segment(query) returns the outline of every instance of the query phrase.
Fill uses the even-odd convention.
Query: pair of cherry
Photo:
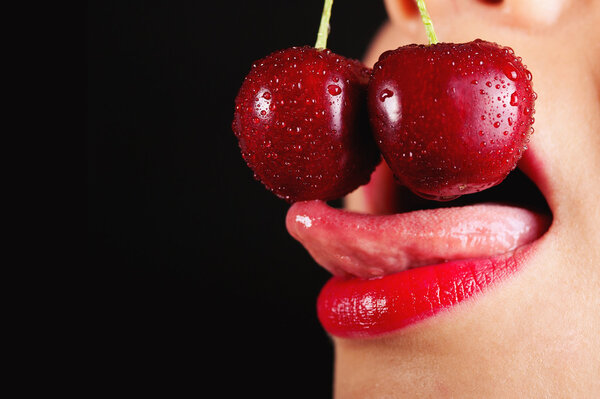
[[[409,45],[382,54],[371,71],[359,62],[335,54],[324,47],[294,47],[276,52],[256,62],[245,79],[237,96],[233,127],[245,160],[257,179],[278,196],[290,202],[319,199],[326,200],[336,199],[367,183],[382,155],[398,182],[426,199],[449,200],[465,194],[481,191],[500,183],[515,167],[527,146],[532,129],[535,94],[532,89],[531,74],[510,48],[481,40],[461,44],[439,43],[430,36],[430,45]]]

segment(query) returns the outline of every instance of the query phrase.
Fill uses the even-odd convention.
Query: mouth
[[[333,275],[323,288],[317,302],[318,317],[326,331],[335,336],[350,338],[374,337],[393,332],[436,315],[466,300],[478,297],[492,287],[514,275],[526,264],[541,237],[547,232],[552,220],[552,211],[537,184],[517,168],[498,186],[448,202],[431,201],[420,198],[397,184],[383,161],[373,174],[370,183],[351,195],[346,202],[346,209],[340,209],[321,201],[296,202],[289,210],[286,219],[287,231],[306,248],[314,260]],[[543,180],[541,173],[527,173],[537,180]],[[524,159],[526,165],[532,162]]]

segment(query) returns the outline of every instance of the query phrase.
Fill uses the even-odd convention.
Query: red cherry
[[[532,89],[531,74],[511,49],[478,39],[472,42],[461,44],[442,43],[429,45],[410,45],[382,54],[374,67],[373,75],[369,85],[368,100],[373,130],[383,156],[399,182],[423,197],[440,200],[449,200],[464,194],[478,192],[500,183],[515,167],[526,148],[532,128],[535,94]]]
[[[276,52],[255,63],[243,83],[235,101],[236,106],[233,127],[239,142],[243,157],[258,179],[276,195],[290,202],[316,199],[327,200],[339,198],[369,181],[370,175],[380,158],[378,150],[370,134],[365,100],[370,71],[357,61],[344,58],[326,49],[321,50],[311,47],[294,47]]]

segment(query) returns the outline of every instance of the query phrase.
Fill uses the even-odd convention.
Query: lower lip
[[[393,332],[434,316],[439,313],[487,291],[493,286],[505,280],[519,271],[530,255],[534,246],[532,242],[510,253],[485,259],[453,261],[437,265],[421,267],[374,279],[334,277],[327,282],[319,295],[317,303],[318,317],[325,330],[332,335],[345,338],[359,338],[374,337]]]

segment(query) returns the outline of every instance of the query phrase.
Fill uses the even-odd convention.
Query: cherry
[[[370,133],[365,102],[369,71],[357,61],[345,59],[325,49],[321,50],[310,47],[294,47],[276,52],[255,63],[245,80],[236,99],[236,109],[233,128],[238,138],[243,157],[258,179],[275,194],[291,202],[316,199],[326,200],[338,198],[369,181],[370,175],[379,159],[379,153]]]
[[[408,45],[382,54],[374,67],[368,91],[368,102],[373,132],[383,156],[397,180],[417,194],[429,199],[449,200],[464,194],[478,192],[500,183],[514,168],[526,149],[532,129],[535,94],[532,89],[531,74],[511,48],[480,40],[460,44],[438,43],[429,18],[423,5],[421,9],[430,40],[430,45]]]
[[[294,47],[277,51],[254,63],[236,96],[233,129],[238,139],[243,157],[257,179],[276,195],[290,202],[315,199],[328,200],[339,198],[369,181],[371,173],[381,158],[370,132],[366,102],[366,91],[371,71],[359,62],[337,55],[325,48],[325,44],[331,0],[327,0],[316,47]]]

